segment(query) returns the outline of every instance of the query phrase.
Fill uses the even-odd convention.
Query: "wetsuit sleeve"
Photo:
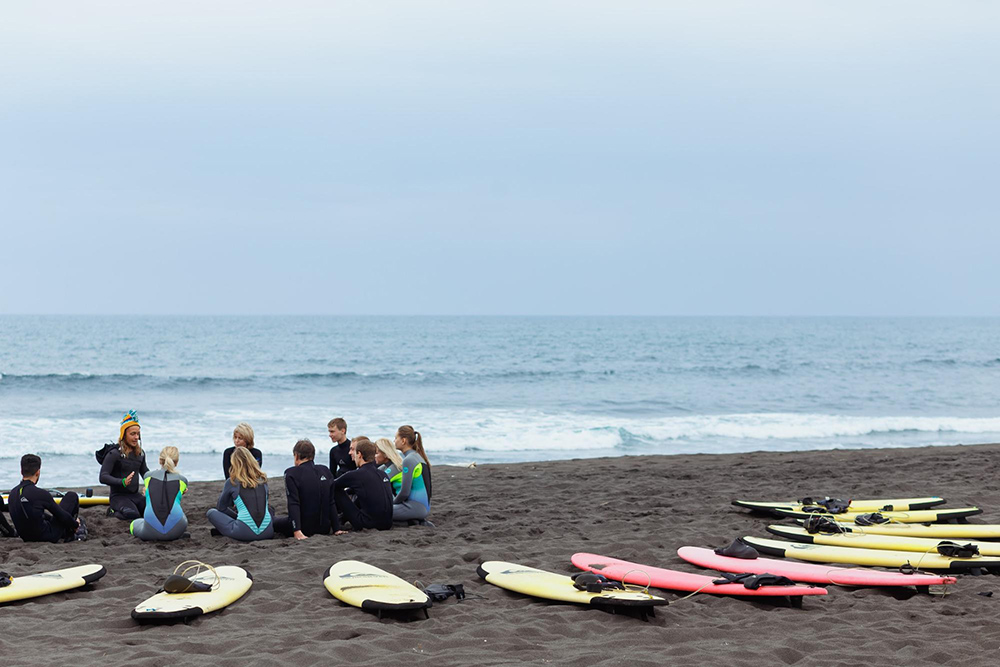
[[[102,465],[99,480],[103,484],[105,484],[113,488],[124,488],[122,484],[122,479],[114,476],[113,472],[120,458],[118,449],[111,451],[106,455]]]
[[[144,477],[149,471],[146,461],[145,455],[143,453],[139,471],[140,476]]]
[[[223,467],[224,479],[228,480],[230,475],[231,463],[231,459],[234,449],[235,448],[229,448],[224,451],[223,462]]]
[[[234,501],[234,487],[231,481],[227,478],[225,482],[224,487],[219,497],[216,508],[220,511],[224,511],[235,504]]]
[[[288,511],[291,524],[293,531],[301,530],[301,515],[298,485],[294,477],[286,474],[285,479]]]
[[[41,489],[35,489],[36,493],[40,501],[40,505],[43,509],[48,511],[59,524],[68,527],[77,525],[76,520],[68,513],[59,506],[48,492]]]
[[[338,477],[335,478],[334,483],[334,489],[338,490],[342,488],[356,488],[359,480],[354,479],[359,476],[357,470],[345,471]]]
[[[259,449],[255,448],[251,448],[250,451],[253,456],[259,465],[262,465],[262,453]]]
[[[394,505],[407,501],[409,497],[411,489],[414,471],[414,467],[411,461],[404,460],[403,465],[401,482],[401,486],[399,492],[395,496],[393,500]]]
[[[329,467],[335,478],[337,474],[337,464],[335,456],[335,452],[337,448],[337,445],[335,445],[330,449],[329,460]]]

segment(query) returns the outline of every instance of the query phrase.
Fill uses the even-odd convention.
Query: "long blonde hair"
[[[379,451],[393,464],[398,468],[402,468],[402,458],[392,442],[386,438],[379,438],[374,443]]]
[[[169,473],[176,473],[176,467],[179,462],[179,451],[177,447],[171,446],[167,446],[162,449],[159,455],[159,462],[161,467]]]
[[[233,453],[231,460],[230,479],[233,483],[245,488],[255,488],[261,483],[267,483],[267,477],[248,450],[249,448],[237,447]]]

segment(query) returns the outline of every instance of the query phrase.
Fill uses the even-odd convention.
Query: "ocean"
[[[253,426],[268,474],[278,474],[291,464],[291,449],[297,438],[310,437],[324,461],[330,444],[325,426],[333,416],[347,419],[349,436],[392,437],[398,425],[409,424],[421,432],[431,463],[511,462],[606,456],[938,445],[1000,441],[1000,318],[482,317],[371,317],[0,316],[0,487],[7,490],[19,481],[18,457],[29,451],[43,456],[43,486],[98,486],[94,450],[117,439],[120,417],[129,409],[137,410],[150,467],[162,447],[173,444],[181,450],[180,470],[193,480],[222,479],[221,452],[230,445],[233,426],[244,420]]]

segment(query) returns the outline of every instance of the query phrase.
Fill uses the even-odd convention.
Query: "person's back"
[[[338,510],[344,513],[345,519],[356,529],[373,528],[384,530],[392,527],[393,515],[393,493],[391,484],[385,473],[378,468],[375,462],[375,445],[369,441],[357,444],[355,452],[356,470],[346,472],[334,482],[335,500]],[[355,497],[354,501],[349,497],[347,491],[352,492]]]
[[[77,493],[69,492],[57,504],[48,491],[37,487],[41,464],[41,458],[32,454],[23,455],[21,462],[23,480],[9,492],[8,502],[11,519],[20,537],[26,542],[55,542],[72,540],[80,525],[77,518],[79,506]],[[80,538],[85,540],[85,531]]]
[[[266,475],[262,472],[246,448],[238,448],[233,457],[231,475],[226,481],[216,507],[208,510],[207,517],[219,534],[242,541],[254,541],[274,537],[273,517],[268,505],[269,495]]]
[[[177,539],[183,535],[187,528],[188,521],[181,507],[181,499],[188,486],[186,477],[177,472],[175,467],[179,454],[176,447],[167,447],[160,453],[160,462],[162,467],[147,474],[144,479],[145,497],[145,510],[142,518],[134,520],[130,525],[130,532],[140,539],[154,541],[167,541]]]
[[[285,481],[287,498],[288,516],[275,519],[275,530],[287,536],[303,539],[316,534],[329,534],[331,526],[331,515],[336,509],[331,507],[333,474],[326,466],[314,464],[315,448],[308,439],[298,441],[293,449],[296,464],[285,471]]]

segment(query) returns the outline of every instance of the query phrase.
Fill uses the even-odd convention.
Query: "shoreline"
[[[510,464],[481,464],[474,468],[435,466],[434,528],[413,527],[296,541],[283,539],[247,544],[211,537],[204,512],[215,503],[222,482],[193,482],[184,502],[191,538],[169,543],[142,543],[128,535],[125,523],[105,517],[103,508],[83,508],[91,539],[81,543],[55,545],[0,538],[0,568],[16,576],[93,562],[104,564],[109,573],[92,588],[0,606],[0,644],[6,664],[105,665],[111,655],[131,664],[162,664],[179,656],[192,665],[241,665],[249,661],[289,661],[307,665],[331,659],[370,666],[400,662],[442,665],[580,664],[653,666],[671,659],[693,664],[864,665],[891,644],[897,664],[990,664],[1000,636],[1000,578],[962,576],[947,596],[918,595],[908,591],[830,587],[830,595],[807,599],[802,610],[778,602],[662,592],[671,603],[648,622],[577,606],[544,602],[493,587],[476,577],[476,566],[484,560],[506,560],[565,574],[574,573],[569,556],[584,551],[687,572],[710,574],[676,557],[679,546],[719,547],[742,535],[763,535],[765,525],[777,522],[730,506],[731,499],[785,499],[819,494],[846,497],[943,496],[948,506],[977,505],[985,510],[971,522],[1000,524],[1000,443],[939,447],[610,457]],[[187,558],[241,566],[253,573],[255,584],[246,597],[222,612],[197,619],[188,625],[140,626],[129,618],[130,609],[154,592],[174,566]],[[339,559],[361,559],[412,582],[464,584],[470,599],[435,603],[428,620],[375,616],[337,602],[321,586],[322,572]],[[284,485],[272,477],[271,496],[276,513],[285,513]],[[38,650],[56,628],[64,642]]]

